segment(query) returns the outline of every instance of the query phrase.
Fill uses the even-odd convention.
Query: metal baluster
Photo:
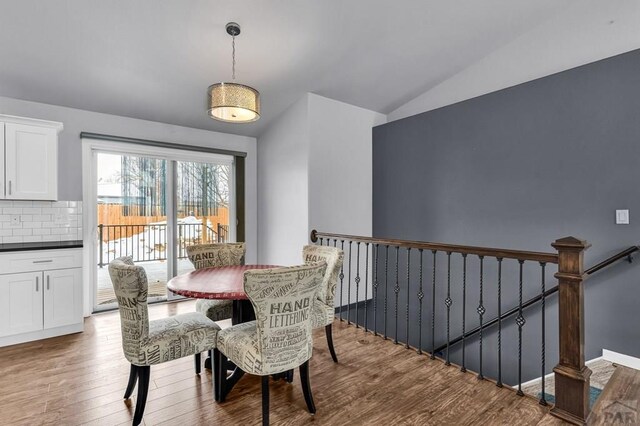
[[[431,353],[430,358],[435,360],[435,352],[434,354],[435,348],[435,296],[436,290],[435,292],[436,280],[436,257],[437,251],[432,249],[433,258],[432,275],[432,307],[431,330]]]
[[[365,332],[369,331],[368,330],[368,311],[367,307],[368,291],[368,276],[369,254],[369,243],[365,243],[365,284],[364,307],[364,324]]]
[[[388,295],[388,255],[389,247],[390,246],[386,245],[385,256],[385,287],[384,310],[384,339],[387,340],[387,329]]]
[[[352,258],[352,241],[349,241],[349,248],[348,271],[348,280],[347,309],[347,323],[351,325],[350,318],[351,320],[350,314],[350,310],[351,306],[350,301],[351,294],[350,290],[351,286],[351,280]]]
[[[410,259],[411,249],[410,246],[407,250],[407,291],[406,314],[406,339],[405,348],[409,349],[409,308],[410,308],[409,304],[410,292]]]
[[[545,317],[546,313],[545,308],[545,274],[546,262],[540,262],[541,270],[541,293],[542,297],[541,302],[541,396],[539,401],[540,405],[547,406],[545,391],[545,359],[546,355],[545,348]]]
[[[419,328],[419,339],[417,352],[422,355],[422,317],[423,299],[424,295],[423,290],[423,249],[419,249],[420,256],[419,275],[419,290],[417,295],[419,302],[418,324]]]
[[[138,236],[142,233],[140,231],[140,227],[139,225],[137,229],[138,231],[136,238],[137,248],[138,259],[144,260],[144,257],[140,255],[140,236]]]
[[[502,258],[497,258],[498,264],[498,287],[497,292],[498,314],[498,334],[497,338],[498,354],[497,353],[498,361],[498,376],[496,384],[499,387],[503,387],[502,379],[501,364],[502,355],[501,346],[502,322],[501,315],[502,317],[501,302],[501,291],[502,283],[501,285],[502,275]]]
[[[344,270],[344,263],[341,267],[340,276],[339,274],[340,282],[340,298],[339,315],[340,321],[343,321],[342,315],[343,297],[343,285],[344,273],[343,268]],[[344,252],[344,240],[341,240],[341,248]]]
[[[356,288],[356,304],[355,308],[356,318],[355,320],[356,328],[359,328],[359,306],[358,308],[359,300],[359,293],[360,273],[359,269],[360,263],[360,242],[357,242],[356,269],[357,267],[355,280]]]
[[[337,247],[337,240],[335,239],[333,239],[333,246],[334,248]]]
[[[378,264],[379,244],[376,243],[374,250],[374,273],[373,296],[373,307],[374,313],[373,311],[374,323],[374,335],[378,336],[377,329],[377,307],[378,285]]]
[[[107,265],[110,261],[110,252],[111,252],[109,243],[110,244],[113,240],[111,239],[110,226],[109,228],[107,224]],[[115,256],[115,244],[113,244],[114,250],[113,249]]]
[[[450,280],[451,276],[451,252],[447,252],[447,296],[445,302],[447,309],[447,338],[446,357],[446,361],[445,363],[448,367],[450,364],[450,308],[452,304]]]
[[[523,268],[524,260],[519,260],[519,296],[518,315],[516,318],[516,323],[518,327],[518,388],[517,395],[523,396],[524,394],[521,387],[522,380],[522,328],[526,322],[522,314],[523,285]]]
[[[479,328],[480,326],[479,335],[479,368],[478,379],[483,379],[483,367],[482,363],[483,355],[483,344],[482,340],[483,334],[483,316],[486,311],[485,307],[483,305],[483,262],[484,256],[479,255],[480,263],[480,275],[479,298],[479,305],[477,309],[479,316]]]
[[[321,237],[319,239],[319,243],[321,244],[318,244],[322,246],[323,244],[323,238]]]
[[[395,275],[395,284],[394,288],[395,298],[395,305],[394,314],[395,318],[394,322],[395,326],[394,340],[394,344],[398,344],[398,303],[400,287],[399,284],[399,246],[397,246],[396,249]]]
[[[157,260],[156,258],[156,254],[155,249],[157,241],[156,238],[156,233],[151,231],[151,227],[149,231],[150,241],[151,239],[150,244],[149,248],[150,248],[149,253],[149,257],[150,259],[153,252],[153,260]]]
[[[466,372],[465,354],[466,352],[466,289],[467,265],[467,253],[462,254],[463,260],[463,283],[462,306],[462,362],[461,371]]]

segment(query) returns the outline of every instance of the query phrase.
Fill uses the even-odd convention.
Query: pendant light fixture
[[[235,82],[235,37],[240,34],[240,27],[236,22],[231,22],[226,25],[226,32],[232,36],[232,82],[217,83],[208,87],[208,113],[211,118],[225,122],[240,123],[246,123],[255,121],[260,118],[260,101],[259,92],[253,88],[245,85],[239,84]]]

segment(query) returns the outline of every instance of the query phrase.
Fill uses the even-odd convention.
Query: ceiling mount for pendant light
[[[260,119],[260,99],[259,92],[251,87],[241,84],[235,82],[235,37],[240,34],[240,27],[236,22],[231,22],[226,25],[226,32],[232,36],[232,82],[217,83],[208,87],[208,113],[211,118],[225,122],[242,123],[252,122]]]

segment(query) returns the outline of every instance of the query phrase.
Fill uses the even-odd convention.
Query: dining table
[[[256,319],[251,304],[244,290],[244,272],[248,270],[276,268],[278,265],[250,264],[248,265],[239,265],[203,268],[178,275],[168,281],[167,288],[175,294],[190,298],[201,299],[213,299],[232,300],[233,305],[232,324],[238,324]]]
[[[278,265],[250,264],[248,265],[239,265],[203,268],[178,275],[168,281],[167,288],[174,293],[188,298],[205,299],[232,300],[232,325],[255,320],[255,313],[248,297],[244,290],[244,272],[250,270],[278,268]],[[241,369],[235,367],[227,380],[226,395],[244,374]],[[205,362],[205,368],[211,368],[212,360],[208,358]],[[288,380],[292,380],[292,373],[288,373],[281,376]]]

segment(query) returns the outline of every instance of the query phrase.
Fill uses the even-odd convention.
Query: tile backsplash
[[[57,241],[78,240],[82,239],[82,201],[14,201],[0,200],[0,243],[15,243],[49,241]]]

